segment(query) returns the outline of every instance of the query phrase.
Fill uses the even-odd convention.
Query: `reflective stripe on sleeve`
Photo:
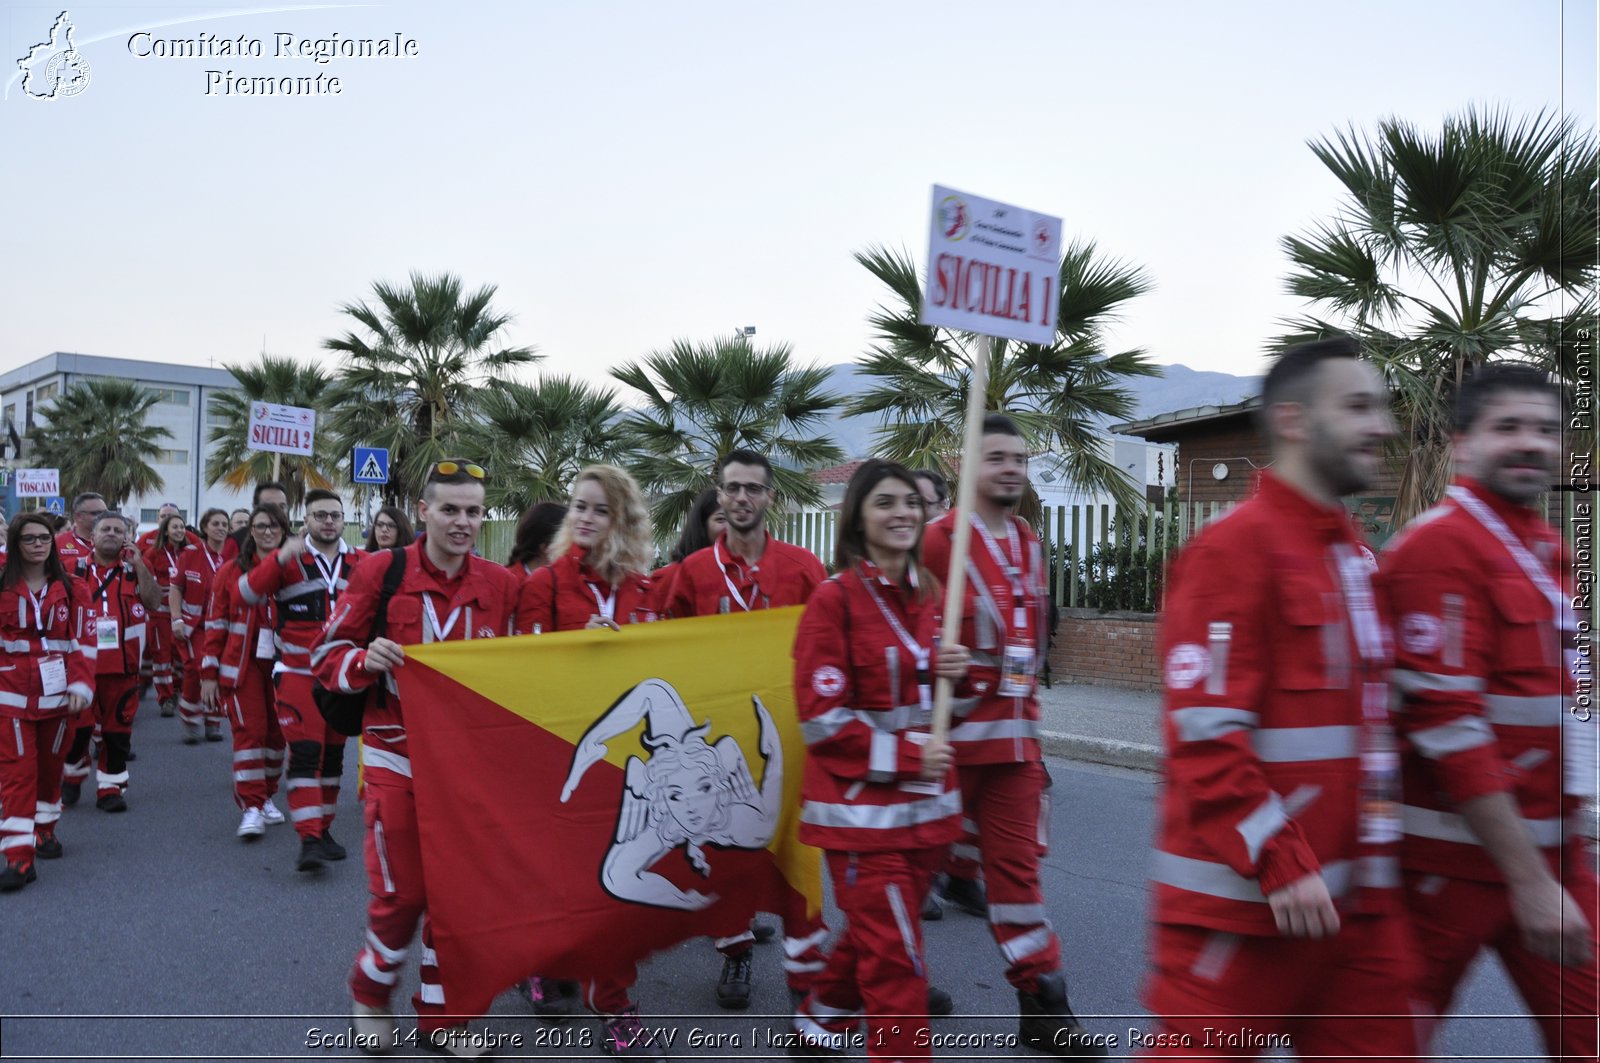
[[[1204,706],[1174,710],[1170,714],[1180,741],[1187,742],[1212,741],[1235,731],[1258,728],[1260,715],[1251,711],[1237,708],[1213,706]]]

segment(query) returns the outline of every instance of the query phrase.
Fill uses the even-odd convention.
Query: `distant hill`
[[[1239,376],[1219,372],[1195,370],[1181,364],[1163,365],[1164,376],[1155,378],[1135,378],[1129,386],[1136,399],[1135,420],[1166,412],[1198,406],[1238,402],[1258,389],[1261,378],[1257,376]],[[872,418],[846,418],[836,414],[830,417],[828,427],[848,458],[864,457],[870,453],[876,421]],[[852,397],[867,386],[855,364],[843,364],[830,367],[828,389]]]

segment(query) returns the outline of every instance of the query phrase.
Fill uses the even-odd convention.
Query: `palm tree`
[[[326,428],[332,379],[322,367],[263,352],[256,363],[228,367],[239,388],[216,393],[209,399],[208,441],[213,445],[204,470],[208,487],[221,482],[237,490],[247,490],[250,485],[276,478],[284,483],[291,508],[298,507],[309,488],[334,488],[338,455],[332,435]],[[318,424],[311,457],[248,450],[247,441],[252,406],[260,402],[316,409]],[[277,477],[273,476],[275,458],[281,463]]]
[[[491,308],[497,288],[491,284],[466,294],[458,277],[447,273],[432,277],[413,272],[408,288],[380,281],[372,285],[377,305],[347,304],[340,308],[365,330],[324,341],[323,347],[345,354],[341,375],[332,397],[334,412],[329,422],[342,451],[359,444],[389,448],[391,477],[384,493],[389,503],[406,504],[417,497],[431,465],[458,449],[461,435],[486,391],[500,386],[510,371],[539,359],[531,347],[501,346],[501,334],[512,318]]]
[[[615,463],[623,458],[615,423],[622,412],[613,392],[564,377],[545,377],[532,386],[511,381],[484,393],[479,404],[476,421],[462,430],[463,450],[493,464],[493,473],[487,493],[487,505],[514,517],[541,501],[565,499],[573,479],[582,466],[597,462]]]
[[[1399,119],[1382,120],[1372,136],[1349,130],[1308,144],[1347,191],[1333,219],[1281,242],[1293,265],[1286,289],[1333,314],[1332,321],[1309,315],[1286,323],[1292,332],[1278,339],[1280,346],[1340,331],[1356,336],[1391,388],[1402,430],[1395,449],[1402,462],[1396,525],[1433,504],[1443,493],[1449,473],[1449,403],[1468,368],[1494,361],[1531,362],[1574,382],[1585,344],[1579,329],[1593,329],[1596,305],[1592,294],[1600,258],[1594,235],[1600,220],[1596,196],[1600,175],[1594,134],[1547,113],[1519,120],[1502,111],[1466,110],[1432,136]]]
[[[634,390],[644,402],[620,422],[624,445],[636,455],[629,464],[645,491],[657,497],[653,512],[658,533],[675,533],[699,492],[713,483],[713,469],[718,458],[740,447],[765,454],[774,465],[774,479],[780,501],[813,506],[821,501],[820,491],[807,472],[842,460],[842,451],[831,439],[813,434],[824,422],[824,414],[842,404],[842,397],[824,390],[828,374],[826,368],[797,366],[788,345],[755,348],[742,335],[705,343],[680,342],[613,371],[613,376]]]
[[[64,497],[88,491],[100,492],[111,509],[117,509],[130,498],[160,490],[165,482],[150,464],[164,450],[161,444],[174,438],[168,429],[148,423],[149,413],[160,397],[127,379],[99,378],[77,382],[39,413],[48,421],[32,430],[31,438],[38,465],[58,468]]]
[[[1161,375],[1140,350],[1106,353],[1104,329],[1123,304],[1153,287],[1140,268],[1098,258],[1093,242],[1074,241],[1061,261],[1056,341],[1047,345],[992,339],[986,368],[985,409],[1009,412],[1034,452],[1054,450],[1062,454],[1064,477],[1081,488],[1109,493],[1120,502],[1142,505],[1143,495],[1104,454],[1096,430],[1107,421],[1131,418],[1135,401],[1125,385],[1129,377]],[[961,449],[965,407],[974,361],[983,352],[980,335],[920,323],[922,286],[909,254],[872,246],[854,258],[889,289],[893,301],[869,316],[877,341],[861,362],[862,372],[880,382],[859,395],[847,407],[848,415],[877,415],[882,423],[875,435],[875,453],[915,468],[933,468],[953,477]],[[1025,513],[1037,510],[1037,498],[1031,491]]]

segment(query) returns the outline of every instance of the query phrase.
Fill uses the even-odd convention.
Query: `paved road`
[[[5,919],[0,945],[0,1053],[7,1058],[104,1059],[356,1058],[334,1038],[347,1030],[344,977],[360,938],[365,886],[358,858],[311,878],[292,871],[297,841],[288,826],[270,828],[266,839],[248,846],[233,838],[237,817],[228,794],[228,744],[183,747],[175,719],[160,719],[147,704],[137,723],[128,814],[103,815],[87,801],[63,817],[64,860],[43,863],[38,883],[0,900]],[[1129,1031],[1148,1025],[1136,1003],[1144,962],[1146,892],[1143,881],[1156,783],[1149,774],[1056,761],[1052,852],[1044,876],[1054,922],[1066,941],[1073,1000],[1092,1028],[1128,1044]],[[759,948],[754,1006],[749,1014],[717,1013],[712,987],[721,964],[707,943],[694,941],[653,959],[643,971],[637,993],[649,1021],[674,1038],[672,1055],[744,1059],[776,1055],[762,1047],[767,1029],[784,1029],[787,1004],[776,946]],[[983,921],[953,912],[927,929],[930,970],[954,996],[961,1016],[939,1021],[940,1034],[1014,1033],[1015,1000]],[[520,1038],[521,1049],[500,1054],[525,1058],[599,1058],[594,1022],[545,1027],[508,991],[481,1026],[498,1039]],[[1446,1026],[1441,1050],[1488,1059],[1525,1059],[1535,1054],[1532,1025],[1523,1018],[1456,1018]],[[1479,1017],[1521,1010],[1497,967],[1481,965],[1460,1002],[1463,1011]],[[346,787],[335,834],[356,849],[360,822],[352,787]],[[1006,1049],[978,1052],[948,1046],[940,1059],[1014,1058]],[[411,963],[397,1001],[408,999],[416,980]],[[409,1008],[402,1003],[397,1025],[410,1031]],[[318,1029],[328,1042],[311,1044]]]

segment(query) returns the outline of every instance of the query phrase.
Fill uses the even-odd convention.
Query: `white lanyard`
[[[435,608],[429,594],[425,591],[422,596],[422,603],[427,623],[431,630],[433,637],[431,641],[442,642],[446,640],[460,617],[462,606],[457,606],[449,614],[445,625],[441,629]]]
[[[595,601],[601,615],[605,620],[614,621],[616,608],[616,603],[618,591],[616,585],[611,585],[609,597],[603,597],[595,584],[591,582],[585,581],[588,588]]]
[[[724,559],[720,549],[720,540],[713,544],[714,556],[724,580],[726,586],[730,593],[732,600],[738,604],[742,610],[748,612],[752,610],[755,598],[753,593],[751,601],[747,603],[741,593],[727,574],[727,563]],[[759,568],[751,568],[752,573]]]
[[[222,560],[220,553],[213,553],[208,544],[202,544],[202,551],[205,558],[208,563],[213,574],[217,572],[220,567]]]
[[[1385,657],[1382,625],[1376,606],[1370,575],[1370,566],[1357,550],[1342,543],[1333,547],[1347,609],[1360,653],[1367,663],[1380,663]]]
[[[331,565],[327,564],[320,552],[312,548],[310,552],[325,584],[330,604],[336,598],[338,581],[341,573],[343,554],[342,550]]]
[[[177,556],[172,552],[170,548],[163,547],[163,552],[168,560],[167,570],[169,575],[176,572],[178,567]]]
[[[49,588],[49,583],[47,580],[37,595],[24,587],[28,597],[34,608],[35,624],[41,638],[47,636],[47,623],[44,608],[44,604]]]
[[[915,640],[882,599],[874,585],[873,580],[861,573],[861,580],[882,615],[901,643],[914,658],[920,703],[925,710],[931,706],[930,651]],[[899,691],[891,692],[891,697],[897,699]],[[914,570],[911,577],[915,586]]]
[[[984,522],[974,513],[971,517],[972,523],[979,533],[996,565],[1003,571],[1011,585],[1013,600],[1013,627],[1017,628],[1019,633],[1026,633],[1029,625],[1025,604],[1026,592],[1021,576],[1023,572],[1023,555],[1019,537],[1010,518],[1006,519],[1007,543],[1007,555],[1002,555],[998,544]],[[1010,559],[1014,556],[1016,561]]]
[[[1494,512],[1469,490],[1455,485],[1446,492],[1459,505],[1495,536],[1541,593],[1549,600],[1553,610],[1553,620],[1561,632],[1570,634],[1576,630],[1575,614],[1544,566],[1537,561],[1523,544]]]

